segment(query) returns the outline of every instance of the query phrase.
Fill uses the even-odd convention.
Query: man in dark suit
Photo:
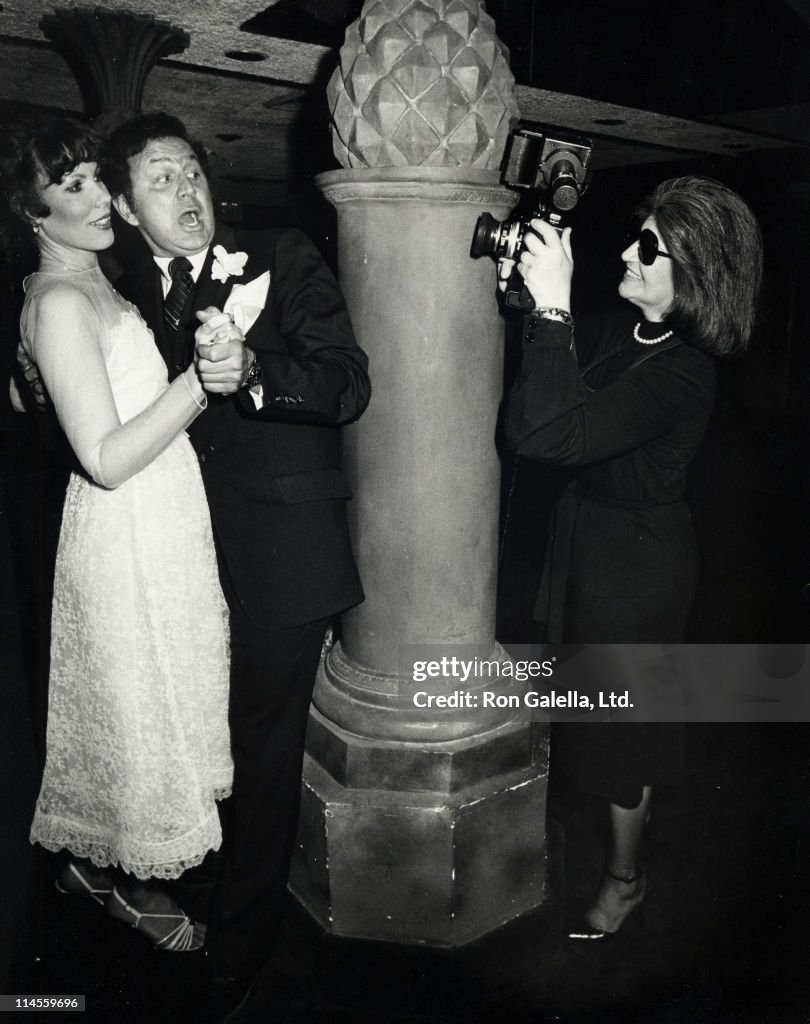
[[[232,652],[230,719],[235,770],[230,822],[224,815],[223,863],[215,889],[207,943],[218,973],[248,976],[266,959],[287,881],[297,819],[305,727],[313,683],[329,618],[363,599],[348,536],[344,503],[350,495],[340,469],[338,426],[358,419],[370,396],[366,356],[356,343],[339,287],[314,246],[297,230],[243,232],[216,225],[201,152],[177,119],[158,114],[138,117],[116,129],[109,141],[105,177],[120,217],[140,231],[153,255],[115,282],[121,294],[136,304],[152,331],[173,379],[199,351],[198,370],[208,393],[208,406],[188,431],[199,456],[217,544],[221,581],[229,605]]]

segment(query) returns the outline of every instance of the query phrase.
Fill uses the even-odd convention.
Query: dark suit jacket
[[[151,258],[116,282],[119,292],[137,306],[153,333],[173,378],[191,359],[198,322],[193,311],[211,306],[222,309],[234,283],[247,284],[268,270],[271,280],[264,309],[247,334],[247,344],[256,351],[262,374],[264,408],[258,410],[244,388],[231,397],[209,396],[208,407],[188,430],[200,460],[216,539],[224,588],[232,608],[235,600],[252,621],[266,628],[286,628],[328,616],[358,603],[363,596],[349,541],[344,504],[351,495],[340,468],[339,426],[359,418],[371,395],[366,356],[355,341],[343,298],[331,273],[313,244],[297,230],[244,232],[218,227],[178,335],[177,351],[172,352],[163,325],[160,272]],[[243,274],[224,283],[212,279],[213,247],[249,254]]]

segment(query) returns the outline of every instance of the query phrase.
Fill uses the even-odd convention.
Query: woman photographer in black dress
[[[708,178],[686,177],[664,181],[639,207],[640,232],[621,255],[626,267],[618,291],[632,307],[592,323],[576,322],[576,344],[569,302],[573,269],[569,228],[561,234],[540,220],[533,220],[518,267],[537,308],[524,319],[522,366],[506,402],[505,433],[518,454],[547,463],[581,468],[556,508],[541,597],[552,643],[681,643],[697,581],[696,543],[684,495],[687,467],[706,430],[715,398],[714,357],[743,353],[750,339],[761,278],[761,236],[756,220],[743,199],[726,187]],[[614,724],[607,728],[569,726],[556,752],[568,765],[579,788],[609,800],[612,840],[599,890],[574,938],[600,938],[617,931],[646,895],[647,880],[638,860],[653,785],[675,780],[679,759],[679,730],[665,725]],[[512,268],[505,260],[498,269],[502,287]]]

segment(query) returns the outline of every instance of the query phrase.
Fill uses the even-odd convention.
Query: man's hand
[[[196,367],[204,388],[211,393],[231,394],[237,391],[244,383],[251,361],[250,351],[245,345],[243,332],[235,325],[231,316],[213,307],[209,307],[196,313],[201,323],[195,334],[196,348]]]
[[[37,407],[45,410],[48,406],[48,397],[40,377],[38,369],[20,342],[17,348],[16,356],[19,369],[28,385],[28,389]],[[9,392],[12,404],[16,411],[25,411],[25,403],[13,376],[9,383]]]
[[[15,379],[13,375],[9,379],[9,397],[12,407],[15,412],[25,412],[26,408]]]

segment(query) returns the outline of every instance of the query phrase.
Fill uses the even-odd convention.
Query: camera
[[[498,260],[504,258],[517,260],[523,245],[523,239],[533,217],[545,220],[561,232],[564,225],[564,215],[575,208],[588,183],[587,171],[593,145],[589,138],[531,122],[520,122],[511,134],[505,155],[502,181],[508,187],[532,192],[530,213],[516,216],[501,222],[486,212],[478,218],[470,254],[476,258],[489,255]],[[508,284],[505,300],[508,307],[520,309],[532,308],[532,299],[517,271]]]

